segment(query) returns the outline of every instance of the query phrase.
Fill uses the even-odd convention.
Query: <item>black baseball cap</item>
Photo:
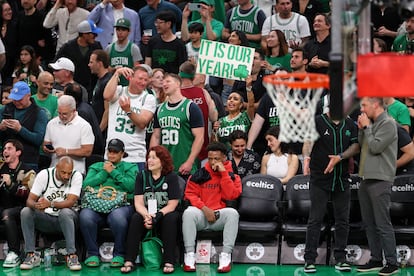
[[[127,157],[128,155],[125,151],[125,146],[123,142],[119,139],[115,138],[116,139],[111,139],[108,144],[107,148],[108,152],[110,150],[117,152],[124,152],[124,153],[123,157]]]

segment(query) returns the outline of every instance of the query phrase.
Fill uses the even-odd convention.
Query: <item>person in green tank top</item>
[[[202,147],[204,139],[204,125],[202,113],[199,107],[181,94],[181,80],[179,76],[175,74],[166,74],[163,81],[164,91],[168,99],[159,106],[154,117],[154,128],[150,143],[150,147],[161,145],[165,146],[169,151],[173,158],[174,167],[174,171],[186,178],[198,169],[199,165],[197,157]]]
[[[280,68],[285,68],[283,69],[291,70],[290,63],[291,55],[288,51],[289,47],[286,41],[285,35],[282,31],[278,30],[273,30],[269,32],[269,33],[266,39],[265,58],[265,68],[271,71],[274,71]]]
[[[126,67],[133,68],[134,66],[138,66],[143,59],[139,48],[136,44],[132,43],[128,38],[130,32],[131,22],[126,18],[119,18],[114,26],[116,30],[118,40],[112,43],[107,46],[106,51],[110,57],[110,66],[115,69],[121,67]],[[129,86],[129,81],[123,76],[121,75],[119,85],[125,86]]]
[[[229,10],[226,14],[226,19],[223,30],[222,34],[222,38],[224,41],[228,39],[232,31],[236,30],[241,31],[245,33],[249,42],[249,46],[257,49],[261,49],[260,41],[261,43],[261,32],[262,26],[266,18],[265,12],[255,5],[252,4],[251,0],[238,0],[238,5]]]
[[[248,102],[246,111],[242,111],[244,105],[243,98],[238,92],[232,92],[229,96],[227,102],[227,109],[229,113],[227,116],[221,118],[213,124],[213,133],[211,139],[213,141],[218,141],[226,145],[227,149],[230,150],[231,146],[229,139],[231,133],[236,130],[240,130],[248,134],[251,124],[252,119],[253,120],[255,111],[254,104],[254,95],[251,89],[251,77],[249,76],[246,81],[247,92],[247,96]]]

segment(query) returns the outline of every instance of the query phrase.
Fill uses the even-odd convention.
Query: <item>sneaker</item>
[[[339,262],[335,265],[335,269],[339,271],[345,272],[349,272],[351,271],[351,267],[350,264],[349,264],[345,262]]]
[[[376,261],[370,260],[369,262],[364,265],[361,265],[357,267],[357,272],[367,272],[381,270],[383,268],[383,264],[382,261]]]
[[[306,263],[305,262],[304,268],[304,272],[307,273],[316,273],[316,266],[314,264]]]
[[[71,254],[66,256],[66,261],[67,265],[71,271],[78,271],[82,269],[81,265],[76,254]]]
[[[218,272],[221,273],[225,273],[230,272],[231,268],[231,254],[229,253],[221,252],[219,256],[219,261]]]
[[[39,252],[30,252],[32,253],[27,253],[25,259],[21,265],[20,264],[20,269],[25,270],[29,270],[34,268],[35,267],[40,266],[41,261],[40,254]]]
[[[12,268],[18,266],[20,263],[20,259],[18,255],[15,252],[11,251],[7,254],[7,255],[5,260],[3,264],[3,267],[6,268]]]
[[[391,275],[395,274],[399,272],[399,267],[397,265],[387,264],[379,271],[378,275]]]
[[[183,270],[186,272],[192,272],[196,271],[195,262],[196,257],[194,252],[184,253],[184,263]]]

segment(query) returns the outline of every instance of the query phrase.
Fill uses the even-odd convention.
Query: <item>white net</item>
[[[327,80],[325,76],[321,76],[320,80],[312,80],[312,85],[308,76],[298,80],[297,76],[291,73],[288,77],[284,76],[271,76],[271,81],[264,81],[264,84],[277,109],[280,125],[280,131],[278,139],[283,142],[296,142],[315,141],[319,136],[315,126],[315,114],[317,109],[317,105],[322,94],[324,87],[326,87]]]

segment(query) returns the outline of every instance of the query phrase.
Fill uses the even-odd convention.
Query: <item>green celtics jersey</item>
[[[220,122],[220,126],[217,133],[218,139],[218,140],[226,145],[229,150],[230,148],[230,143],[228,138],[231,133],[235,130],[240,130],[246,132],[244,133],[248,133],[249,130],[251,125],[250,117],[249,119],[247,112],[244,111],[239,114],[234,118],[230,119],[229,118],[228,116],[223,117],[219,120]]]
[[[190,116],[189,112],[190,108],[191,100],[185,98],[175,107],[168,106],[168,102],[164,102],[159,108],[157,113],[159,125],[161,130],[160,137],[161,135],[161,145],[165,146],[169,151],[173,159],[174,167],[174,171],[178,172],[179,167],[186,161],[191,152],[191,148],[194,140],[190,124]],[[195,172],[197,168],[197,162],[194,162],[191,174]]]
[[[232,9],[232,13],[230,17],[230,23],[232,31],[238,30],[243,32],[247,34],[257,34],[261,32],[260,28],[259,28],[257,16],[259,9],[257,5],[248,12],[249,13],[243,14],[239,12],[239,6]],[[261,46],[259,41],[249,41],[249,46],[255,48],[259,49]]]
[[[115,43],[112,43],[109,55],[110,55],[110,66],[113,68],[120,67],[118,66],[133,68],[134,62],[133,63],[132,48],[132,43],[133,42],[129,41],[127,47],[122,51],[117,51],[115,45]],[[124,76],[120,76],[120,80],[119,85],[125,86],[129,86],[129,82]]]

